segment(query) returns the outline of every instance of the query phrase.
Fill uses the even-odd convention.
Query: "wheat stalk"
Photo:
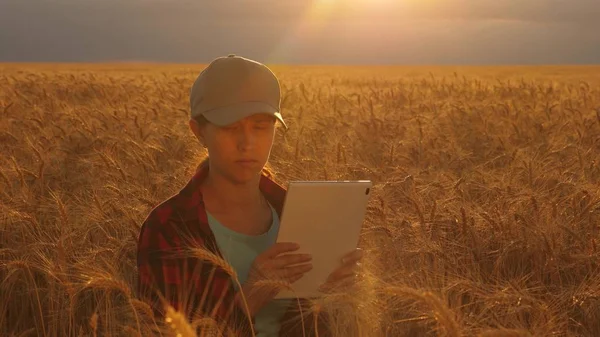
[[[92,335],[93,337],[97,337],[97,330],[98,314],[95,312],[91,317],[89,321],[90,328],[92,329]]]
[[[244,294],[236,272],[234,268],[222,258],[211,252],[203,248],[192,248],[193,256],[202,260],[207,261],[213,264],[213,265],[221,267],[234,281],[237,285],[240,290],[243,303],[247,314],[249,319],[250,328],[254,336],[254,328],[251,317],[251,314],[247,300]],[[214,309],[215,311],[218,307],[218,304]]]
[[[446,335],[458,337],[462,335],[461,330],[452,313],[441,301],[437,296],[430,292],[423,292],[411,288],[398,286],[390,286],[386,288],[385,293],[392,294],[402,297],[409,297],[421,301],[429,306],[436,320],[440,326],[444,328]]]
[[[300,313],[301,322],[303,331],[303,336],[307,335],[306,334],[304,326],[304,316],[302,310],[302,306],[299,298],[292,285],[288,282],[283,280],[271,279],[262,280],[256,281],[253,285],[256,289],[265,288],[286,289],[291,291],[295,295]]]

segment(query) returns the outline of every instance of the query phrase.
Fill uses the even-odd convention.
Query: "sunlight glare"
[[[315,0],[316,5],[317,4],[322,3],[326,4],[341,3],[345,3],[347,4],[352,3],[357,4],[355,3],[365,4],[369,4],[373,5],[391,3],[399,0]]]

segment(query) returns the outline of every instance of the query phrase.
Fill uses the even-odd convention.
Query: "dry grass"
[[[313,305],[321,311],[328,311],[336,336],[600,336],[600,272],[599,268],[600,178],[600,71],[597,67],[495,68],[395,68],[275,67],[284,87],[284,112],[291,130],[278,134],[271,161],[280,182],[296,179],[371,179],[375,184],[361,243],[366,252],[365,277],[353,295],[334,294]],[[187,129],[187,93],[201,66],[1,65],[0,78],[0,335],[75,336],[141,335],[191,335],[189,325],[215,327],[209,317],[186,323],[172,310],[169,322],[155,322],[150,309],[135,298],[135,250],[139,227],[151,207],[178,191],[193,173],[203,151]]]

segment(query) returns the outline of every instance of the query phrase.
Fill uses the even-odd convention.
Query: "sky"
[[[136,62],[205,63],[219,56],[233,53],[268,63],[301,64],[390,64],[409,65],[430,64],[476,65],[517,64],[600,64],[600,0],[0,0],[0,62]]]

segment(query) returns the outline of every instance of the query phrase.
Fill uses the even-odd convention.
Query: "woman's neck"
[[[218,174],[212,173],[209,171],[207,176],[202,185],[203,194],[207,194],[221,205],[227,207],[254,207],[262,201],[263,197],[259,189],[260,175],[253,180],[243,184],[237,184],[230,181],[224,177]]]

